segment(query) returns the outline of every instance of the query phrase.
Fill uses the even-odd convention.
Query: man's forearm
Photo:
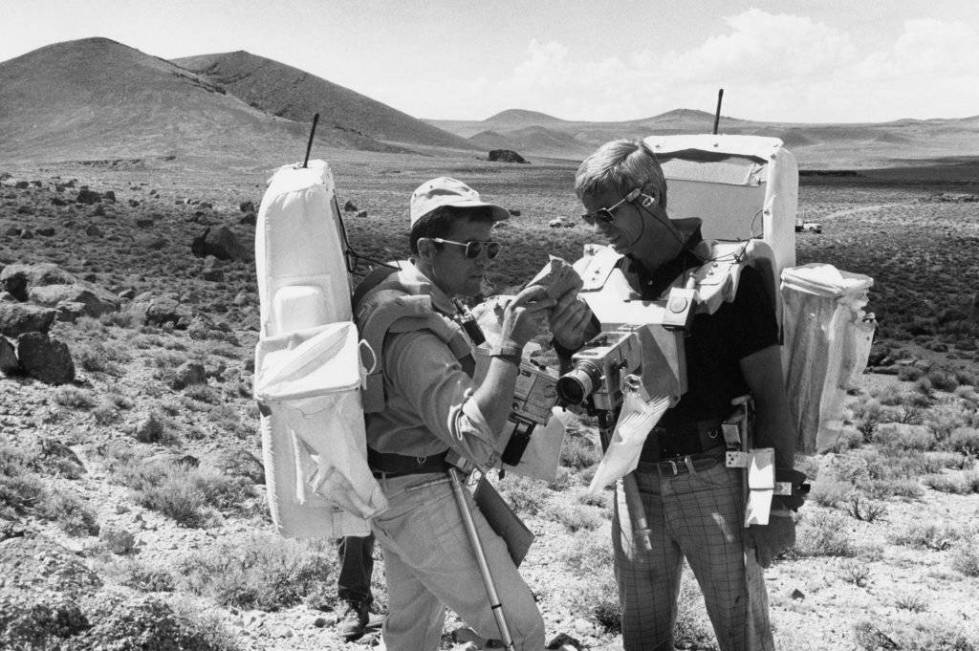
[[[490,360],[486,375],[480,384],[475,390],[472,396],[493,432],[499,434],[502,430],[511,411],[516,381],[519,369],[519,357],[515,358],[493,356]]]

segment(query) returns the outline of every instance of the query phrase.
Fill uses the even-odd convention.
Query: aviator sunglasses
[[[434,243],[445,244],[464,247],[464,256],[469,259],[477,259],[485,247],[486,257],[493,260],[499,254],[502,245],[498,242],[492,241],[483,241],[473,240],[466,242],[461,242],[439,238],[430,238]]]
[[[594,225],[597,221],[606,224],[611,224],[615,218],[614,212],[625,203],[631,203],[641,196],[643,197],[643,207],[649,207],[656,199],[649,195],[645,195],[640,188],[635,188],[618,201],[608,207],[600,208],[593,213],[585,213],[580,216],[587,224]]]

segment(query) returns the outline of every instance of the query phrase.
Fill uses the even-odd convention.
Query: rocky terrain
[[[0,169],[0,525],[0,648],[121,649],[337,649],[376,646],[376,633],[347,646],[334,634],[336,557],[330,541],[295,542],[273,537],[264,496],[264,478],[251,385],[259,309],[252,257],[255,216],[270,168],[189,170],[158,161],[113,159],[85,164]],[[870,305],[881,322],[871,370],[848,398],[845,435],[831,453],[798,459],[817,487],[800,516],[798,545],[767,573],[779,649],[973,649],[979,646],[977,515],[979,432],[979,353],[973,303],[979,272],[975,249],[979,231],[975,185],[820,179],[801,187],[800,207],[823,224],[823,233],[799,238],[799,262],[824,261],[876,277]],[[541,247],[571,259],[591,234],[574,220],[577,208],[569,190],[571,168],[345,152],[333,161],[352,244],[374,258],[400,255],[407,230],[404,199],[417,182],[443,172],[461,178],[521,216],[501,229],[505,261],[489,274],[497,289],[530,277],[543,264]],[[538,537],[521,569],[541,603],[550,639],[564,632],[588,649],[620,649],[617,602],[610,562],[608,493],[589,498],[584,491],[598,455],[594,424],[571,417],[557,478],[548,484],[508,476],[499,488]],[[682,649],[716,649],[696,586],[685,572],[677,632]],[[375,615],[386,610],[381,556],[375,574]],[[459,621],[449,618],[444,647],[452,649]],[[561,216],[571,227],[547,228]]]

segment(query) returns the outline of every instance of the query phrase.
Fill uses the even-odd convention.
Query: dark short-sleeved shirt
[[[735,301],[723,303],[714,314],[699,314],[694,317],[685,343],[688,389],[677,405],[664,414],[661,425],[667,429],[676,424],[725,417],[732,411],[731,400],[749,391],[740,368],[740,360],[767,347],[778,344],[778,327],[771,301],[758,271],[750,267],[742,270]]]
[[[732,411],[731,400],[748,393],[749,389],[740,368],[740,359],[778,343],[778,327],[771,300],[759,271],[747,266],[741,272],[735,299],[724,303],[712,314],[696,314],[684,340],[687,366],[686,372],[688,388],[677,404],[666,412],[658,425],[670,432],[685,429],[696,422],[726,418]],[[704,262],[693,252],[702,241],[698,228],[687,241],[684,250],[676,257],[652,273],[647,273],[633,259],[624,258],[621,262],[631,283],[646,301],[660,299],[663,292],[683,272]],[[659,458],[651,436],[644,447],[643,458]]]

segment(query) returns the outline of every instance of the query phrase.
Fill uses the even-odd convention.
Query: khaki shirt
[[[480,466],[493,466],[498,459],[499,433],[492,431],[472,396],[476,386],[445,342],[428,329],[398,333],[385,336],[381,360],[386,398],[384,411],[367,415],[367,445],[380,452],[420,457],[439,454],[451,448]],[[431,296],[433,307],[444,315],[451,316],[456,312],[450,298],[433,284],[417,268],[411,267],[414,278]]]

